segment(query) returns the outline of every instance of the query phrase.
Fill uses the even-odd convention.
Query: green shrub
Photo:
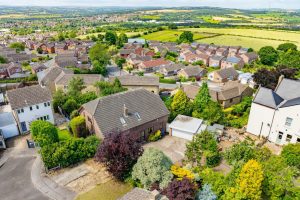
[[[58,166],[63,167],[67,167],[71,165],[85,160],[94,156],[96,152],[96,150],[99,144],[99,140],[96,136],[91,136],[85,139],[81,138],[73,138],[68,140],[55,143],[44,146],[42,148],[40,152],[44,163],[47,168],[53,168]]]
[[[149,135],[148,141],[150,142],[154,142],[160,139],[161,137],[161,131],[159,130],[157,131],[156,132]]]
[[[74,118],[70,121],[70,124],[69,124],[73,134],[76,137],[86,137],[88,135],[88,131],[86,127],[85,118],[83,116],[79,116]]]
[[[160,78],[159,81],[161,83],[174,84],[176,84],[176,80],[172,79],[168,79]]]
[[[290,166],[294,166],[300,169],[300,144],[289,144],[286,146],[284,146],[281,154],[284,159],[285,159],[286,163]]]
[[[219,165],[221,160],[221,156],[219,152],[217,152],[207,151],[206,153],[205,151],[206,161],[206,165],[209,167],[214,167]]]
[[[39,144],[42,147],[46,145],[47,145],[58,142],[59,140],[57,128],[52,124],[50,122],[39,120],[32,122],[30,126],[30,130],[32,135],[33,140]]]

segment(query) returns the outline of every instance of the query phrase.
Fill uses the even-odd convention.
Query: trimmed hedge
[[[54,125],[47,121],[38,120],[33,122],[32,122],[30,126],[30,130],[32,135],[33,140],[38,143],[41,147],[54,143],[55,143],[59,141],[57,128]]]
[[[75,137],[86,137],[88,135],[88,131],[86,127],[85,118],[82,116],[78,116],[74,118],[70,121],[70,125],[69,123],[71,129],[74,136]]]
[[[161,83],[174,84],[176,84],[176,80],[172,79],[168,79],[160,78],[159,81]]]
[[[91,136],[84,139],[82,138],[74,138],[64,141],[62,141],[44,146],[42,148],[40,152],[45,166],[49,169],[56,167],[67,167],[73,164],[86,160],[86,159],[94,157],[95,154],[98,146],[100,142],[98,138],[95,136]]]

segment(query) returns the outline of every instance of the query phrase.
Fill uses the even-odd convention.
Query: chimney
[[[275,91],[276,91],[278,87],[284,78],[284,75],[281,75],[278,80],[277,87],[276,85]]]
[[[124,117],[128,117],[128,109],[124,103],[123,112]]]

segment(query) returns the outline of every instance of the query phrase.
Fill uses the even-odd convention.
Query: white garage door
[[[11,124],[11,125],[3,127],[0,128],[2,131],[3,135],[5,139],[13,137],[19,135],[19,132],[17,126],[15,124]]]
[[[182,138],[188,140],[190,140],[190,142],[193,138],[193,134],[185,132],[178,130],[172,129],[172,136]]]

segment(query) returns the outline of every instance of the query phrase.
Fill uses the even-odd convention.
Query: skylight
[[[141,120],[141,118],[138,112],[136,112],[135,115],[138,120]]]
[[[126,125],[126,122],[124,118],[122,117],[120,117],[120,120],[123,126]]]

